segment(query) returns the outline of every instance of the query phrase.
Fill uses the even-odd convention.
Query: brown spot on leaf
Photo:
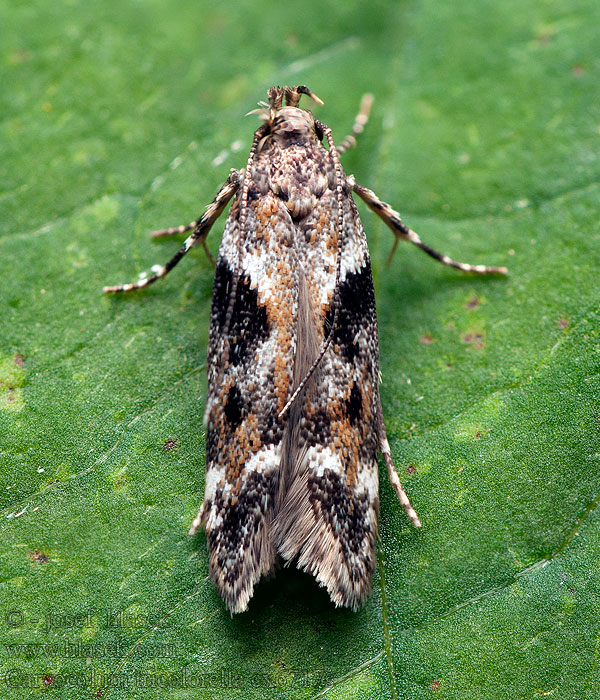
[[[99,689],[95,692],[94,697],[95,698],[99,698],[103,697],[104,693],[103,689]]]
[[[13,65],[18,65],[22,63],[31,59],[33,55],[32,53],[26,50],[19,48],[10,51],[8,55],[8,62]]]
[[[45,563],[49,560],[46,554],[40,550],[36,550],[29,553],[30,559],[31,557],[32,562]]]
[[[49,674],[46,674],[42,679],[42,683],[46,686],[50,686],[55,684],[55,679],[53,675]]]
[[[175,440],[171,439],[170,439],[165,442],[163,446],[163,450],[167,451],[173,449],[177,444]]]
[[[573,66],[571,71],[573,76],[578,77],[585,75],[587,71],[584,66],[578,63]]]
[[[548,45],[552,39],[552,35],[549,33],[545,33],[538,35],[536,38],[537,43],[542,46]]]
[[[20,353],[16,353],[14,357],[14,362],[17,366],[21,367],[24,366],[25,362],[23,355],[20,354]]]
[[[431,335],[430,334],[426,334],[420,338],[419,342],[423,344],[432,344],[434,341]]]
[[[430,685],[431,689],[434,691],[435,691],[439,690],[440,686],[440,682],[438,680],[434,680]]]
[[[561,317],[557,322],[558,328],[562,330],[564,330],[568,327],[569,323],[567,319],[563,317]]]
[[[466,308],[471,310],[477,308],[480,304],[479,300],[476,296],[472,298],[466,303]]]
[[[473,332],[475,333],[468,333],[463,336],[463,342],[464,342],[472,346],[473,349],[481,349],[485,347],[484,338],[484,333]]]
[[[406,474],[412,474],[416,472],[417,471],[417,467],[413,464],[411,464],[407,466],[405,470]]]

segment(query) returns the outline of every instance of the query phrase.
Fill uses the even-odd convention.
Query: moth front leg
[[[371,94],[368,93],[363,95],[360,105],[358,114],[356,116],[352,130],[336,148],[338,154],[342,154],[356,145],[357,138],[362,132],[369,119],[371,109],[374,98]]]
[[[396,237],[389,259],[393,256],[398,242],[401,239],[411,242],[429,255],[443,264],[465,272],[480,274],[500,274],[505,275],[509,272],[506,267],[500,267],[480,265],[472,265],[456,261],[440,253],[423,242],[418,235],[403,223],[398,213],[388,204],[379,199],[374,192],[356,183],[349,177],[349,182],[352,186],[353,191],[362,199],[373,212],[377,214],[394,233]]]
[[[194,246],[200,244],[204,245],[207,236],[212,226],[219,217],[230,200],[240,187],[241,177],[241,171],[233,170],[204,214],[197,220],[187,225],[155,232],[152,236],[165,235],[172,235],[188,231],[193,228],[193,232],[185,241],[183,245],[175,255],[164,265],[157,265],[153,267],[154,273],[150,277],[142,279],[136,282],[117,286],[108,286],[103,288],[103,293],[112,293],[127,292],[144,288],[165,276],[187,253]]]

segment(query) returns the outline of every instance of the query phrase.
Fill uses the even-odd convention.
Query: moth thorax
[[[318,140],[316,134],[314,116],[309,112],[300,108],[290,107],[282,107],[275,115],[270,125],[271,134],[279,141],[298,140],[306,141],[308,139]]]

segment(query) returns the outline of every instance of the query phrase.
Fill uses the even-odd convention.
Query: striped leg
[[[410,229],[402,222],[399,214],[386,203],[382,201],[370,190],[353,182],[353,190],[367,205],[372,211],[376,213],[395,234],[396,240],[389,257],[390,261],[396,249],[397,244],[400,239],[407,240],[415,245],[432,257],[442,263],[465,272],[480,274],[501,274],[505,275],[509,272],[506,267],[499,267],[480,265],[472,265],[455,261],[435,250],[422,241],[416,233]]]
[[[155,231],[151,232],[151,237],[154,238],[168,237],[194,230],[201,220],[197,219],[189,224]],[[211,263],[216,267],[216,262],[212,254],[208,248],[205,239],[202,239],[200,244]]]
[[[379,401],[379,424],[378,435],[379,447],[384,459],[390,482],[407,514],[415,527],[420,528],[421,524],[418,516],[401,484],[393,463],[391,452],[384,425],[381,404]]]
[[[197,219],[189,224],[155,231],[151,233],[151,237],[154,238],[168,237],[194,230],[200,221],[200,219]],[[212,254],[208,248],[205,239],[203,239],[200,244],[201,244],[205,253],[212,264],[216,267],[216,262]]]
[[[201,219],[193,221],[186,225],[158,230],[152,232],[151,235],[152,238],[166,237],[184,233],[195,229]]]
[[[354,125],[350,134],[346,136],[342,142],[338,145],[336,149],[339,155],[356,145],[356,137],[363,131],[364,127],[368,121],[373,100],[373,95],[367,93],[362,97],[358,113],[355,119]]]
[[[192,234],[186,240],[178,252],[163,266],[156,265],[152,268],[154,272],[150,277],[141,279],[134,283],[116,286],[108,286],[103,288],[104,293],[128,292],[146,287],[167,274],[186,254],[193,246],[200,244],[204,245],[207,236],[212,226],[219,217],[230,200],[239,188],[241,180],[241,172],[234,170],[221,188],[218,193],[201,218],[189,225],[172,229],[165,229],[170,232],[178,233],[194,229]],[[155,232],[155,235],[163,232]],[[174,235],[170,233],[166,235]]]

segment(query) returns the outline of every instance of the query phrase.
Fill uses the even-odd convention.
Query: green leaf
[[[592,0],[412,2],[236,3],[68,0],[56,3],[4,3],[0,48],[1,231],[0,420],[1,519],[0,610],[1,696],[10,700],[28,697],[85,698],[224,698],[589,699],[598,697],[600,432],[599,173],[600,90],[597,31],[600,9]],[[393,236],[364,206],[360,210],[370,241],[378,300],[384,412],[397,469],[425,526],[414,531],[382,474],[379,560],[372,595],[359,613],[336,609],[311,577],[287,567],[258,586],[249,611],[232,619],[209,580],[204,540],[185,535],[204,490],[204,370],[213,268],[198,250],[163,281],[145,292],[117,299],[101,296],[102,285],[129,281],[173,253],[176,242],[151,242],[149,230],[190,221],[209,202],[231,167],[243,167],[256,119],[243,117],[273,84],[306,83],[327,103],[317,111],[340,141],[350,128],[362,93],[375,93],[373,116],[356,149],[344,155],[344,168],[400,211],[405,221],[435,248],[465,262],[509,265],[508,279],[476,279],[442,267],[410,246],[400,247],[389,269],[384,264]],[[209,245],[216,252],[221,228],[216,226]]]

